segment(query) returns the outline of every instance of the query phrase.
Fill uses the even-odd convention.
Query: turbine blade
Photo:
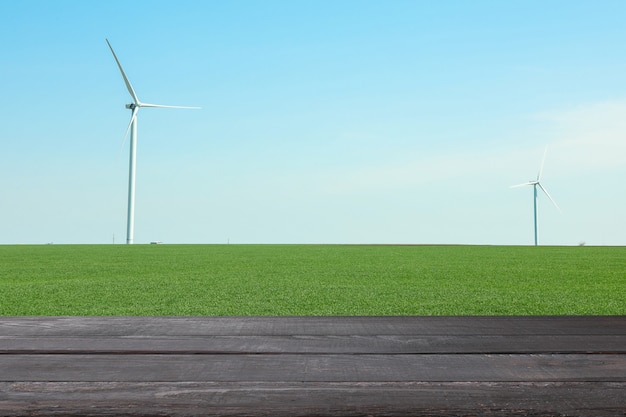
[[[121,64],[116,55],[111,45],[108,40],[107,38],[106,41],[110,49],[119,68],[122,75],[127,88],[127,89],[132,97],[135,104],[140,104],[140,102],[132,86],[123,69]]]
[[[542,161],[537,177],[537,181],[540,181],[541,176],[543,169],[547,153],[548,147],[546,146],[542,160]]]
[[[118,158],[121,154],[125,145],[126,140],[128,136],[132,125],[135,120],[136,120],[138,111],[139,111],[139,107],[135,107],[132,111],[131,119],[125,132],[122,144],[119,151],[118,156]]]
[[[533,185],[536,183],[532,182],[528,182],[524,183],[516,185],[510,186],[510,188],[515,188],[525,186]]]
[[[561,211],[560,207],[557,204],[544,187],[539,183],[537,184],[550,200],[559,211]]]
[[[140,107],[162,108],[170,108],[191,109],[201,109],[201,107],[185,106],[180,106],[164,105],[145,103],[140,103]]]

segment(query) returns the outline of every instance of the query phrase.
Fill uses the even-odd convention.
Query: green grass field
[[[514,247],[492,246],[377,246],[311,245],[44,245],[40,246],[0,246],[0,316],[19,315],[622,315],[626,314],[626,247]]]

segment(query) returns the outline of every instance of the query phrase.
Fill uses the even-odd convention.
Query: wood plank
[[[317,382],[446,382],[450,381],[465,382],[477,381],[486,382],[572,382],[577,381],[626,382],[626,355],[581,354],[537,355],[478,355],[474,354],[396,355],[161,355],[144,355],[0,355],[0,381],[8,382],[29,381],[83,382],[130,381],[177,381],[198,382],[202,381]]]
[[[461,335],[439,336],[398,336],[394,335],[378,336],[324,336],[297,335],[293,336],[143,336],[64,336],[22,337],[0,336],[0,354],[105,354],[140,354],[144,353],[199,354],[254,353],[259,354],[276,353],[293,354],[297,353],[318,354],[398,354],[479,353],[626,353],[626,335],[599,335],[592,337],[580,335],[474,336]]]
[[[392,416],[396,417],[433,416],[510,416],[623,417],[626,410],[626,383],[580,383],[576,382],[520,383],[466,383],[452,382],[430,383],[421,382],[357,383],[215,383],[211,382],[169,383],[164,382],[50,383],[0,383],[0,415],[13,417],[32,416],[158,416],[182,417],[209,415],[218,417],[257,416],[289,417],[320,416]]]
[[[497,335],[626,335],[626,316],[556,316],[552,317],[536,316],[502,317],[498,316],[478,317],[471,316],[467,317],[402,317],[0,317],[0,336],[124,336],[186,336],[219,335],[224,336],[339,335]]]
[[[227,416],[446,416],[469,415],[498,416],[626,416],[626,316],[600,317],[8,317],[0,318],[0,416],[111,416],[183,416],[204,415]]]

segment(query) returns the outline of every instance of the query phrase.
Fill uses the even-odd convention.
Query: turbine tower
[[[118,66],[124,80],[126,87],[132,98],[133,102],[126,105],[126,108],[132,110],[131,119],[124,137],[124,142],[130,130],[130,146],[129,169],[128,202],[127,227],[127,244],[132,244],[134,239],[134,222],[135,200],[136,155],[137,143],[137,115],[140,107],[166,108],[174,108],[199,109],[199,107],[175,106],[144,103],[140,101],[123,69],[121,64],[116,55],[108,39],[105,39],[108,45]]]
[[[512,186],[509,188],[513,188],[533,185],[533,201],[534,223],[534,245],[538,247],[538,224],[537,220],[538,216],[537,207],[537,202],[538,194],[537,187],[539,187],[559,211],[561,210],[557,204],[540,182],[542,172],[547,152],[547,146],[546,148],[543,157],[541,165],[536,180],[532,180],[528,182]]]

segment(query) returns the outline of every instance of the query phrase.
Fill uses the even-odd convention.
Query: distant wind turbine
[[[128,204],[127,227],[127,244],[132,244],[134,239],[134,217],[135,195],[136,158],[137,136],[137,113],[141,107],[166,108],[174,108],[199,109],[199,107],[175,106],[144,103],[140,101],[123,69],[121,64],[116,55],[108,39],[105,39],[120,70],[128,91],[133,99],[132,103],[126,105],[126,108],[132,110],[131,119],[124,136],[124,143],[130,130],[130,148],[129,171]]]
[[[537,200],[538,194],[537,187],[539,187],[559,211],[561,210],[557,204],[540,182],[542,172],[547,152],[547,146],[546,148],[543,157],[541,165],[536,180],[512,186],[509,188],[513,188],[533,185],[533,191],[534,225],[534,243],[536,247],[538,244],[538,236],[537,213]]]

